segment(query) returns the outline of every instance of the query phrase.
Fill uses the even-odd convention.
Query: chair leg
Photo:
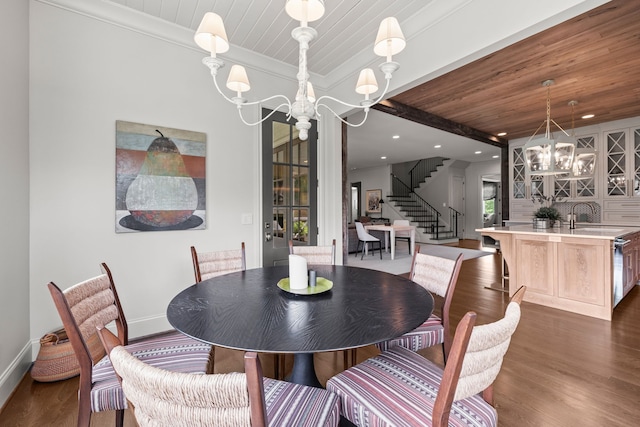
[[[215,347],[216,346],[212,345],[209,354],[209,358],[208,363],[206,369],[206,373],[208,374],[212,374],[214,373],[215,363]]]
[[[363,245],[361,259],[362,260],[365,253],[365,249],[367,246],[368,242],[364,241],[363,240]]]
[[[116,427],[123,427],[124,425],[124,415],[125,411],[123,410],[116,410],[116,415],[115,413],[116,418],[115,423]]]

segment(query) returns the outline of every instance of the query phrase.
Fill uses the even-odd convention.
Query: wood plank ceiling
[[[543,80],[552,79],[556,82],[550,88],[551,118],[566,130],[571,131],[572,109],[568,102],[574,100],[579,102],[574,108],[575,127],[579,127],[631,117],[640,116],[640,0],[614,0],[600,7],[505,48],[391,98],[391,103],[399,103],[492,135],[507,131],[507,139],[530,137],[546,118],[547,88],[542,85]],[[588,113],[596,115],[591,119],[582,121],[581,116]]]

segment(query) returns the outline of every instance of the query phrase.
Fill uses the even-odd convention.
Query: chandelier
[[[526,171],[528,175],[555,175],[570,174],[572,170],[576,145],[575,138],[572,137],[554,121],[550,117],[550,86],[555,82],[552,80],[546,80],[541,84],[547,88],[547,98],[546,119],[538,128],[533,135],[525,145],[524,150],[527,169]],[[561,140],[554,140],[551,131],[551,122],[562,131]],[[544,137],[533,139],[542,126],[546,124],[546,129]]]
[[[386,18],[381,22],[374,45],[374,53],[387,59],[379,67],[386,79],[386,86],[382,94],[377,99],[371,100],[370,96],[379,90],[373,69],[369,68],[361,70],[355,89],[358,94],[364,95],[364,99],[357,105],[347,103],[330,96],[322,96],[316,99],[309,77],[307,65],[307,54],[310,42],[318,36],[317,31],[306,25],[323,17],[325,9],[323,0],[287,0],[285,10],[291,18],[300,22],[300,26],[292,30],[292,37],[299,43],[298,88],[293,103],[286,95],[276,95],[257,101],[249,102],[241,95],[251,88],[244,66],[232,65],[226,84],[228,89],[235,92],[236,96],[230,98],[221,91],[217,81],[218,70],[224,66],[224,62],[216,55],[229,51],[229,44],[222,18],[213,12],[206,13],[197,30],[194,39],[198,46],[209,52],[210,56],[204,58],[202,62],[210,69],[216,89],[228,101],[236,105],[241,119],[247,125],[257,125],[281,108],[286,108],[287,119],[294,117],[300,140],[306,140],[311,126],[310,120],[321,116],[318,110],[322,105],[343,122],[354,127],[362,125],[366,120],[370,107],[381,101],[387,92],[393,72],[399,68],[399,64],[392,61],[392,56],[402,51],[406,43],[397,19],[393,17]],[[282,103],[267,116],[254,123],[247,122],[242,115],[242,106],[259,104],[275,99],[281,99]],[[363,120],[357,124],[348,123],[327,105],[322,102],[329,99],[351,108],[363,109],[365,113]]]

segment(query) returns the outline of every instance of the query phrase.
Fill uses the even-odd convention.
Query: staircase
[[[410,187],[392,172],[392,194],[386,197],[396,208],[400,214],[417,226],[417,231],[423,235],[427,240],[436,243],[458,242],[458,218],[462,215],[450,207],[448,218],[443,219],[441,213],[418,195],[414,191],[421,183],[441,166],[446,159],[442,158],[422,159],[409,173],[411,177],[412,186]]]

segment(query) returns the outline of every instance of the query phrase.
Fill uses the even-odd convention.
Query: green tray
[[[316,286],[299,289],[290,289],[289,282],[289,277],[281,279],[282,280],[278,281],[277,286],[284,291],[287,292],[300,295],[314,295],[323,293],[331,290],[333,286],[333,282],[325,278],[321,277],[316,277]]]

